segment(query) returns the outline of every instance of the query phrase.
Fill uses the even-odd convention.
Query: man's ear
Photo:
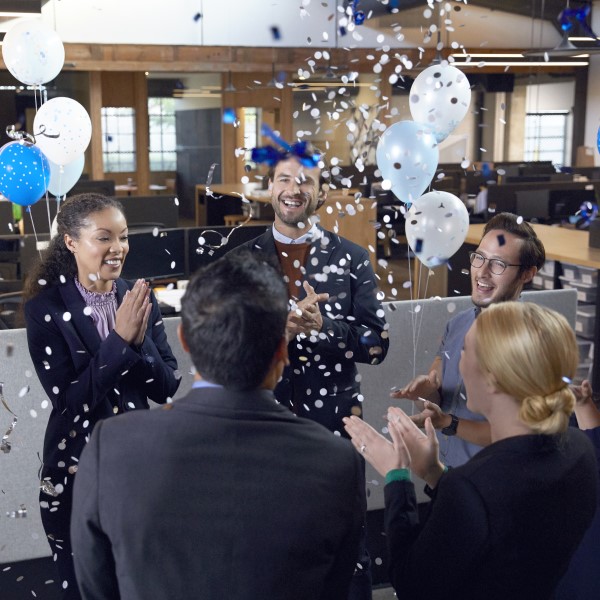
[[[522,272],[520,277],[523,284],[526,284],[532,281],[533,278],[536,274],[538,270],[536,266],[532,266]]]
[[[319,193],[318,198],[316,209],[317,210],[326,202],[327,196],[327,190],[323,189],[320,189]]]
[[[177,331],[177,335],[181,345],[184,351],[189,354],[190,352],[189,346],[185,338],[182,325],[181,322],[178,326]]]
[[[284,365],[289,365],[288,346],[288,341],[285,335],[284,335],[281,340],[276,349],[274,356],[274,361],[279,362],[283,362]]]

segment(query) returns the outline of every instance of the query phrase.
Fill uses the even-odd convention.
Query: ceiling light
[[[451,54],[452,57],[456,59],[471,57],[472,58],[523,58],[523,53],[509,53],[505,54],[493,53],[461,53],[459,54]]]
[[[460,61],[454,61],[451,66],[466,68],[505,67],[544,67],[548,68],[573,66],[571,67],[581,67],[590,65],[588,61],[492,61],[488,62]]]

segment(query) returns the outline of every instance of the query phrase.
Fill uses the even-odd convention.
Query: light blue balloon
[[[48,159],[36,146],[20,141],[12,141],[0,148],[0,193],[13,203],[23,206],[28,206],[35,203],[47,192],[50,176],[50,167]]]
[[[410,204],[419,198],[427,188],[434,176],[439,160],[439,151],[435,137],[431,129],[422,124],[408,120],[395,123],[385,130],[378,143],[376,154],[377,164],[384,180],[390,181],[392,192],[402,201]]]

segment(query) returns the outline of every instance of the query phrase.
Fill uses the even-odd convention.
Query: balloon
[[[436,141],[430,129],[420,124],[408,120],[397,122],[387,128],[380,138],[376,150],[376,156],[377,164],[384,179],[390,182],[393,193],[403,202],[411,203],[423,193],[433,178],[438,164],[439,154]]]
[[[438,143],[444,140],[464,118],[468,111],[471,98],[471,91],[469,81],[463,72],[444,61],[440,64],[428,67],[417,76],[410,89],[410,109],[413,119],[430,127],[434,133]]]
[[[14,77],[23,83],[30,85],[39,85],[50,81],[56,77],[63,67],[65,56],[64,46],[57,33],[48,25],[39,19],[25,19],[17,22],[5,35],[2,47],[2,53],[5,64]]]
[[[24,206],[28,206],[38,201],[46,192],[49,180],[50,166],[47,158],[36,146],[20,141],[12,141],[0,148],[0,192],[11,202]]]
[[[443,264],[461,247],[466,237],[469,225],[469,215],[464,203],[454,195],[443,191],[432,191],[419,198],[410,208],[405,217],[406,221],[405,231],[408,242],[412,250],[423,264],[430,268]]]
[[[77,182],[82,174],[85,158],[82,153],[78,158],[65,165],[59,165],[50,160],[50,178],[48,187],[48,191],[54,196],[61,197],[65,195]]]
[[[34,119],[34,134],[37,144],[50,160],[58,165],[65,165],[73,161],[85,151],[91,139],[91,121],[86,109],[78,102],[68,97],[56,97],[44,103],[38,110]]]

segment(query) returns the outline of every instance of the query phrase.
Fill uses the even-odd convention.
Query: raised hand
[[[307,281],[303,281],[303,286],[306,292],[306,297],[297,303],[296,307],[289,312],[286,327],[286,333],[288,340],[301,333],[309,335],[314,331],[318,332],[322,329],[323,322],[318,303],[328,300],[330,294],[326,293],[317,294],[312,286]]]
[[[430,419],[432,424],[435,429],[441,429],[450,425],[452,419],[449,414],[443,412],[439,406],[433,402],[425,400],[421,412],[409,416],[412,422],[420,428],[424,428],[426,419]]]
[[[439,459],[439,445],[431,419],[427,418],[425,422],[425,434],[416,426],[405,412],[398,408],[390,407],[388,413],[389,431],[395,446],[401,441],[408,450],[411,461],[410,466],[413,471],[433,488],[437,483],[444,470],[444,466]]]
[[[127,291],[121,304],[116,311],[115,322],[115,332],[124,340],[129,344],[136,343],[141,339],[140,344],[143,339],[151,308],[149,300],[150,293],[150,289],[147,283],[142,279],[138,279],[131,290]]]
[[[433,401],[439,404],[439,389],[441,385],[437,371],[431,370],[428,375],[420,375],[411,380],[407,385],[400,389],[394,391],[390,393],[391,397],[401,399],[399,398],[417,400],[421,398],[425,398]]]
[[[384,477],[392,469],[408,468],[411,462],[411,458],[406,446],[401,439],[391,442],[357,416],[343,418],[344,426],[349,435],[354,446],[375,469]]]

